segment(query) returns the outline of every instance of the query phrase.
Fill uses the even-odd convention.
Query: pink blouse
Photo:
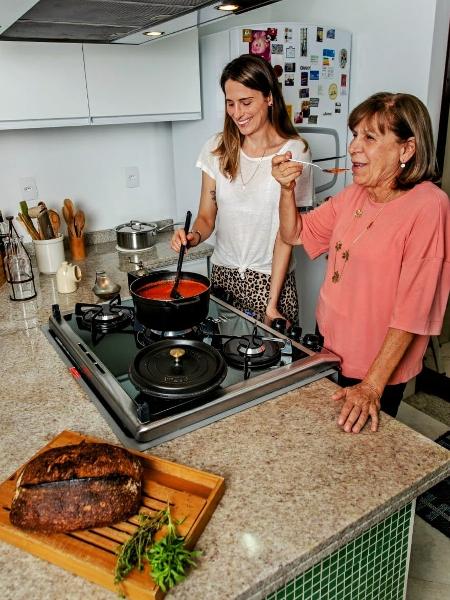
[[[372,202],[365,188],[353,183],[315,210],[304,215],[301,240],[309,257],[315,258],[324,253],[329,252],[326,276],[321,288],[317,308],[317,321],[326,347],[342,358],[342,371],[345,376],[363,379],[379,351],[390,327],[417,334],[389,380],[389,384],[404,383],[421,371],[423,358],[430,336],[440,333],[450,289],[450,204],[448,196],[439,188],[430,182],[424,182],[385,204]],[[333,275],[339,273],[339,281],[333,282]],[[342,254],[348,251],[348,260],[344,261]],[[337,243],[341,241],[341,248],[336,252]],[[354,215],[358,209],[363,213],[359,216]]]

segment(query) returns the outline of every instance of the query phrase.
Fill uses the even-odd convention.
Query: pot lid
[[[116,232],[125,233],[131,233],[135,234],[144,233],[156,233],[157,227],[156,223],[149,223],[133,220],[126,223],[119,225],[115,228]]]
[[[215,348],[203,342],[195,340],[175,340],[165,339],[154,343],[138,352],[130,367],[129,373],[131,381],[138,389],[147,394],[166,399],[180,399],[200,397],[217,388],[225,378],[227,371],[227,367],[223,358]]]

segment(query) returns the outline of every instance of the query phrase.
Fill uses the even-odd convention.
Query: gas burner
[[[265,368],[272,366],[279,362],[281,357],[281,348],[279,344],[271,340],[263,339],[259,336],[252,334],[232,338],[224,343],[223,351],[224,357],[231,366],[244,369],[248,368],[252,369]]]
[[[93,332],[97,330],[101,332],[106,332],[117,329],[122,329],[132,321],[134,317],[134,311],[132,307],[122,306],[120,296],[117,295],[107,303],[103,304],[93,304],[77,303],[75,306],[75,313],[82,326],[89,326]]]
[[[178,331],[163,331],[147,328],[135,320],[134,323],[134,330],[136,342],[138,348],[144,348],[157,341],[165,339],[181,339],[200,340],[204,337],[197,327],[187,329]]]
[[[192,327],[184,330],[176,331],[164,331],[149,329],[150,334],[157,339],[172,338],[182,338],[190,334],[194,331]]]

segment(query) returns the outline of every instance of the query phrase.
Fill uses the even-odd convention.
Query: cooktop
[[[58,305],[54,305],[46,333],[68,364],[73,376],[89,393],[91,399],[124,445],[142,450],[267,400],[275,396],[335,372],[340,360],[333,354],[305,337],[309,347],[258,321],[211,295],[207,319],[190,330],[179,332],[161,332],[144,328],[135,319],[132,299],[122,300],[118,296],[110,302],[94,305],[77,304],[74,312],[62,315]],[[187,394],[180,387],[180,393],[157,395],[134,383],[132,366],[137,357],[155,344],[161,344],[161,338],[174,340],[174,347],[181,346],[175,340],[196,340],[183,342],[187,348],[191,344],[209,345],[224,358],[226,365],[215,388],[205,393]],[[150,360],[150,370],[158,380],[159,366]],[[190,383],[197,376],[194,370]]]

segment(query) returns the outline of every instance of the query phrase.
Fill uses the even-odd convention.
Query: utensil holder
[[[80,236],[81,237],[71,236],[69,238],[69,243],[72,260],[78,261],[86,258],[85,242],[84,235]]]
[[[43,274],[55,274],[61,264],[65,259],[64,251],[63,236],[61,233],[58,237],[52,239],[40,240],[33,240],[36,256],[36,260],[39,271]]]

